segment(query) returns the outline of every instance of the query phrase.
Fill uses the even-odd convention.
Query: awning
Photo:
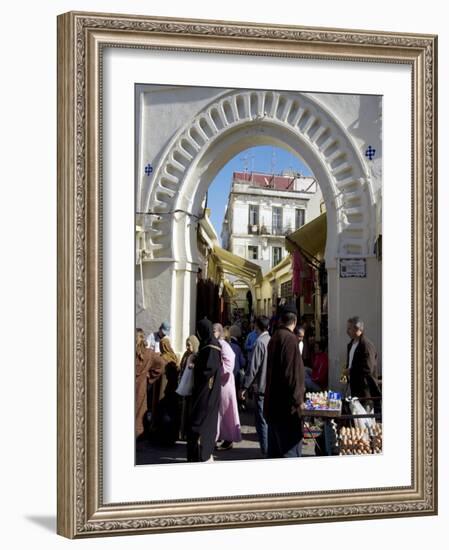
[[[224,273],[228,273],[241,278],[249,282],[256,278],[256,282],[260,282],[262,278],[262,274],[260,266],[236,255],[218,246],[214,246],[212,254],[218,265],[220,266]]]
[[[223,282],[224,287],[229,295],[230,297],[234,297],[236,294],[236,290],[232,284],[226,279]]]
[[[327,224],[326,211],[324,213],[301,227],[293,233],[286,236],[285,244],[288,251],[292,253],[298,248],[310,256],[318,260],[322,260],[324,257],[324,253],[326,244],[327,228]]]

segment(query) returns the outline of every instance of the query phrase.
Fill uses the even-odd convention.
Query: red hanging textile
[[[312,305],[312,301],[315,284],[315,270],[306,260],[299,250],[294,250],[292,257],[292,269],[293,273],[292,278],[292,289],[293,293],[300,296],[304,296],[304,303],[308,305]]]
[[[312,305],[312,300],[314,288],[313,270],[311,266],[307,265],[307,269],[305,271],[305,276],[303,286],[304,299],[304,303],[308,305]]]

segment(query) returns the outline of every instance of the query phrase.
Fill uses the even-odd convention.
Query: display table
[[[300,414],[301,417],[313,417],[332,418],[341,417],[341,410],[337,409],[303,409]]]

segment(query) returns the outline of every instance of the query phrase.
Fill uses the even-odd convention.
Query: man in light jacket
[[[377,377],[377,352],[373,343],[364,334],[365,330],[364,323],[359,317],[355,316],[347,320],[347,333],[351,340],[348,344],[347,349],[347,367],[342,373],[349,378],[349,383],[351,396],[364,399],[362,404],[371,411],[374,407],[373,402],[367,399],[370,397],[381,397],[381,392],[379,388]],[[380,404],[376,401],[376,412],[378,412]]]
[[[259,440],[261,451],[264,457],[267,455],[267,447],[268,443],[267,426],[263,413],[264,403],[264,396],[266,383],[267,361],[267,349],[270,336],[268,332],[269,320],[267,316],[261,316],[256,319],[255,326],[258,335],[240,392],[240,398],[243,400],[249,388],[252,387],[255,400],[255,425]]]

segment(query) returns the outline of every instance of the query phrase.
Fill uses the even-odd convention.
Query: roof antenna
[[[272,149],[271,164],[271,172],[274,176],[275,173],[276,161],[276,153],[274,148]]]
[[[247,152],[244,156],[239,159],[243,164],[243,166],[244,172],[248,172],[249,162],[249,155]]]

